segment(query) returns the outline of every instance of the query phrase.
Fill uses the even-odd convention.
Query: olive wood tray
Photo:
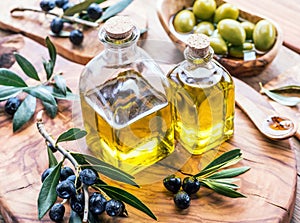
[[[244,61],[243,59],[234,58],[230,57],[223,57],[216,55],[214,57],[217,61],[221,63],[231,74],[237,77],[241,77],[252,76],[260,74],[262,70],[272,62],[276,55],[279,49],[282,45],[283,39],[282,32],[279,26],[273,21],[265,17],[248,13],[248,12],[239,9],[239,16],[244,19],[249,21],[255,23],[264,18],[270,20],[274,25],[276,29],[276,41],[271,49],[266,53],[262,55],[257,55],[255,60]],[[194,0],[158,0],[157,5],[157,11],[161,24],[171,40],[172,40],[181,51],[185,48],[186,45],[183,40],[179,37],[174,32],[170,27],[170,21],[171,17],[175,15],[179,11],[184,8],[190,8],[193,4]],[[222,0],[216,0],[217,5],[222,5],[220,4],[227,2]]]
[[[77,46],[72,44],[67,37],[57,37],[50,35],[50,23],[54,17],[49,15],[45,16],[45,14],[28,11],[22,12],[15,12],[12,17],[10,11],[15,8],[27,8],[40,9],[39,4],[40,0],[25,0],[3,1],[0,1],[0,28],[22,34],[44,45],[46,36],[49,36],[51,40],[56,46],[58,53],[69,60],[82,64],[85,64],[98,54],[104,49],[103,45],[99,42],[98,33],[102,24],[96,28],[84,28],[84,39],[81,45]],[[147,14],[142,1],[134,1],[124,10],[119,14],[130,16],[141,30],[147,28]],[[102,7],[109,6],[117,2],[119,0],[108,0],[101,4]],[[65,26],[64,30],[71,31],[73,28],[69,26]],[[61,14],[62,10],[56,8],[54,12]],[[80,1],[74,0],[69,0],[77,3]],[[139,10],[134,10],[139,7]],[[145,37],[146,33],[142,36]],[[75,29],[76,25],[73,26]]]
[[[240,148],[244,159],[234,167],[248,166],[252,169],[237,178],[241,179],[237,183],[240,187],[239,192],[245,194],[247,198],[232,199],[219,195],[211,190],[202,187],[199,192],[192,197],[191,206],[185,210],[179,210],[175,208],[172,195],[164,188],[161,180],[150,184],[145,184],[139,189],[107,180],[110,185],[118,185],[132,193],[144,202],[153,212],[161,223],[203,222],[207,223],[220,222],[238,223],[242,222],[257,223],[263,222],[270,223],[278,222],[283,223],[289,222],[292,216],[295,200],[297,177],[294,146],[290,140],[278,141],[271,141],[261,135],[249,119],[237,106],[235,112],[235,130],[234,137],[217,148],[218,154],[236,148]],[[47,214],[41,222],[37,218],[37,200],[41,184],[40,175],[48,166],[47,152],[44,139],[39,134],[35,124],[35,117],[29,122],[25,129],[13,134],[11,118],[4,113],[4,102],[0,102],[0,210],[7,223],[16,223],[51,222]],[[45,127],[54,138],[61,133],[74,126],[77,120],[81,118],[79,114],[74,112],[74,104],[67,101],[59,101],[59,113],[55,119],[51,119],[44,114],[43,118]],[[73,92],[77,93],[78,80],[83,67],[58,56],[55,70],[63,73],[67,83]],[[48,50],[30,39],[25,38],[25,45],[19,52],[33,63],[39,72],[43,70],[41,58],[48,58]],[[113,218],[103,217],[102,222],[119,223],[135,222],[143,223],[156,222],[141,212],[127,205],[129,218]],[[204,156],[192,156],[181,169],[182,172],[196,174],[203,165]],[[70,150],[88,153],[88,150],[79,150],[77,143],[66,142],[61,145]],[[23,73],[15,63],[11,70]],[[65,216],[64,223],[69,221]],[[178,176],[184,177],[179,171]]]

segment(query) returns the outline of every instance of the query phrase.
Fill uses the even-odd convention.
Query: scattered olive
[[[174,198],[174,202],[176,206],[177,207],[181,209],[185,209],[189,207],[190,206],[190,202],[191,200],[189,195],[184,191],[180,191],[176,194],[175,194]]]
[[[6,113],[10,115],[14,115],[17,110],[19,107],[21,103],[21,100],[20,99],[16,97],[11,97],[13,98],[10,98],[6,101],[4,109]]]
[[[70,34],[69,38],[71,42],[75,45],[80,45],[83,41],[84,36],[82,32],[80,30],[76,29],[74,31],[73,29],[70,33]]]
[[[186,193],[190,195],[196,193],[200,188],[200,181],[198,180],[194,177],[185,177],[183,181],[182,188]]]
[[[180,178],[175,176],[176,175],[171,175],[167,177],[163,180],[163,183],[166,189],[172,192],[173,193],[177,193],[179,190],[181,186],[181,180]]]
[[[100,18],[103,12],[103,9],[99,6],[100,5],[96,3],[92,3],[87,9],[87,11],[88,17],[92,20],[96,20]]]

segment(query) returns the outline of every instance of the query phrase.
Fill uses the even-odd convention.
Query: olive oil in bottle
[[[117,16],[108,20],[100,31],[99,36],[105,47],[104,51],[99,55],[88,63],[81,76],[79,85],[83,120],[87,133],[86,141],[89,148],[93,154],[102,160],[119,168],[131,174],[135,174],[166,157],[174,151],[174,126],[172,121],[171,108],[169,97],[169,82],[159,67],[142,49],[137,46],[137,42],[139,35],[139,31],[131,22],[128,17],[121,16]]]
[[[213,51],[210,45],[208,37],[202,34],[192,34],[187,41],[187,47],[184,52],[185,60],[179,64],[169,72],[168,77],[171,82],[171,92],[174,110],[175,128],[175,137],[179,142],[186,149],[192,154],[201,154],[206,151],[219,145],[233,135],[234,125],[234,83],[229,73],[218,62],[213,59]]]

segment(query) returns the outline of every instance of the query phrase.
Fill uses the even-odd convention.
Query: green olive
[[[206,20],[212,17],[216,9],[216,4],[215,0],[196,0],[193,5],[193,12],[197,18],[201,19],[202,20]]]
[[[253,31],[255,27],[255,24],[249,21],[243,21],[245,22],[241,22],[241,24],[244,29],[246,33],[246,39],[251,40],[253,35]]]
[[[230,56],[238,58],[243,58],[244,56],[244,51],[251,50],[253,49],[253,44],[249,43],[250,42],[246,42],[242,45],[238,46],[233,46],[229,48],[228,52]]]
[[[176,14],[174,20],[173,24],[175,29],[177,32],[186,33],[191,32],[196,23],[196,20],[194,15],[192,11],[185,9],[183,10],[182,10]]]
[[[232,19],[236,20],[238,18],[239,14],[239,9],[235,6],[229,3],[225,3],[221,5],[216,9],[214,16],[214,22],[217,23],[223,19]]]
[[[240,22],[237,21],[232,19],[223,19],[218,23],[217,28],[220,34],[223,38],[223,39],[236,46],[241,45],[245,42],[246,37],[246,33]]]
[[[213,24],[211,22],[205,21],[203,21],[199,23],[195,28],[194,33],[200,33],[204,34],[208,36],[211,36],[213,34],[214,30],[215,29]]]
[[[228,50],[226,43],[221,36],[214,36],[210,38],[210,45],[213,49],[215,53],[216,54],[223,55],[227,54]]]
[[[266,51],[270,49],[274,45],[276,38],[276,31],[274,25],[270,22],[266,20],[260,20],[255,26],[253,33],[253,38],[254,44],[256,49],[260,51]]]

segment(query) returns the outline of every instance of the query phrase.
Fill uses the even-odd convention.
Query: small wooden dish
[[[282,32],[279,26],[273,21],[265,17],[260,16],[256,15],[240,10],[239,16],[244,19],[249,21],[255,23],[262,19],[267,19],[273,23],[276,29],[276,41],[272,48],[264,54],[260,55],[257,54],[255,60],[244,61],[243,59],[239,59],[230,57],[223,57],[216,55],[214,57],[217,61],[223,65],[233,76],[239,77],[254,76],[259,74],[272,62],[276,55],[283,41]],[[158,0],[157,7],[157,11],[159,19],[164,29],[167,33],[170,38],[176,45],[181,51],[185,48],[185,44],[183,40],[178,37],[175,32],[170,25],[170,19],[179,11],[184,8],[190,8],[193,4],[194,0]],[[217,6],[227,2],[222,0],[216,0]]]

